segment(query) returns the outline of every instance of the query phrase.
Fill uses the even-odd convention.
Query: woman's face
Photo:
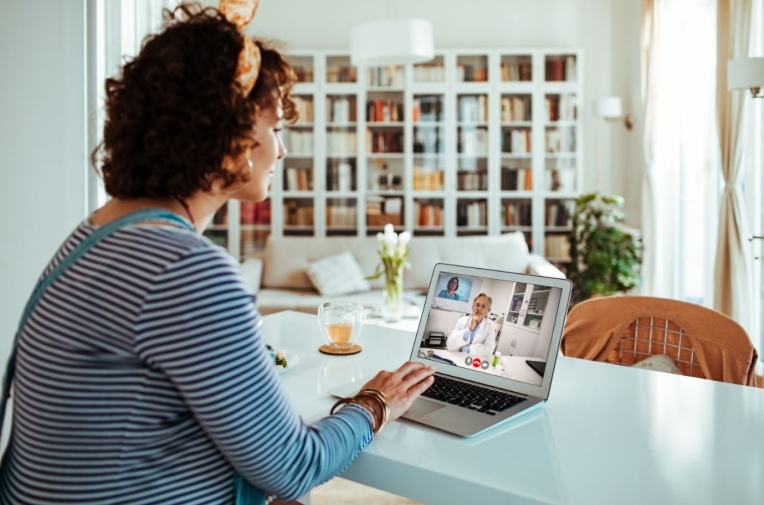
[[[448,287],[449,291],[453,291],[452,292],[456,290],[458,286],[458,282],[456,279],[452,279],[449,283]]]
[[[286,155],[286,151],[280,135],[283,112],[280,107],[277,108],[261,109],[256,116],[252,134],[246,139],[251,142],[251,149],[242,154],[237,164],[244,171],[250,163],[251,177],[249,182],[233,194],[233,198],[241,201],[254,202],[260,202],[267,198],[268,190],[273,178],[275,163]]]

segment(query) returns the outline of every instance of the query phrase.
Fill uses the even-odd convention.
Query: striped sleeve
[[[147,295],[136,327],[135,352],[152,367],[164,373],[181,394],[198,422],[234,469],[254,486],[288,500],[296,499],[310,489],[343,471],[371,440],[371,418],[362,408],[349,407],[312,425],[306,425],[290,406],[281,388],[258,327],[259,315],[234,262],[226,254],[215,248],[198,246],[170,265],[154,282]]]

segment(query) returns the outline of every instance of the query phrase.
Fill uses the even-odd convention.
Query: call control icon
[[[482,360],[481,364],[481,368],[484,370],[487,370],[489,367],[489,362],[486,360]]]

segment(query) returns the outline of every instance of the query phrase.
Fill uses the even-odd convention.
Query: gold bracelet
[[[391,407],[385,395],[381,391],[374,389],[364,389],[358,395],[366,395],[375,398],[380,404],[383,410],[384,415],[381,421],[379,429],[381,430],[388,422],[390,418],[391,414]]]
[[[380,426],[377,417],[375,413],[365,406],[357,402],[357,397],[350,397],[341,399],[335,403],[332,407],[330,411],[330,415],[334,414],[336,409],[340,406],[353,404],[366,411],[370,416],[372,420],[372,430],[373,434],[377,433]]]

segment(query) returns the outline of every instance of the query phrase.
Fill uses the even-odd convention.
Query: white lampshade
[[[434,58],[434,49],[432,27],[431,21],[421,19],[390,19],[364,23],[353,27],[351,34],[351,63],[355,66],[378,66],[397,65],[426,62]]]
[[[738,58],[728,60],[727,65],[728,76],[727,81],[727,87],[729,91],[740,89],[759,88],[764,87],[764,57],[754,57],[750,58]]]
[[[594,116],[608,119],[606,118],[621,118],[623,115],[623,109],[622,102],[620,97],[604,97],[606,98],[601,98],[594,101]]]

